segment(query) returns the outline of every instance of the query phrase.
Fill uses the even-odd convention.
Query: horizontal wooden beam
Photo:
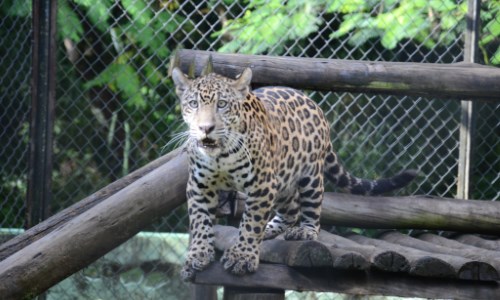
[[[467,63],[443,64],[421,63],[379,62],[346,60],[307,58],[279,57],[256,55],[230,54],[192,50],[179,50],[171,62],[171,68],[175,65],[179,66],[183,72],[188,73],[191,64],[194,63],[195,76],[199,75],[210,54],[213,60],[214,71],[225,76],[234,77],[242,72],[245,67],[252,67],[253,75],[252,83],[257,86],[270,85],[278,85],[307,90],[336,91],[342,91],[364,93],[378,93],[399,95],[422,96],[430,98],[441,98],[464,99],[494,101],[500,102],[500,68],[496,68],[477,64]]]
[[[72,220],[65,222],[54,230],[4,259],[0,263],[0,299],[19,299],[32,298],[65,278],[83,268],[130,238],[142,229],[150,225],[153,221],[169,212],[176,207],[185,202],[185,193],[187,178],[187,159],[185,154],[179,154],[167,163],[160,166],[102,201],[76,216]]]
[[[500,231],[500,202],[490,201],[453,199],[424,196],[391,197],[373,196],[362,196],[347,194],[326,192],[322,206],[321,223],[331,225],[362,228],[387,229],[421,229],[455,231],[467,233],[477,233],[497,235]],[[236,207],[232,212],[236,217],[242,214],[246,197],[243,193],[236,193]],[[225,193],[224,197],[231,197],[231,193]],[[228,204],[233,201],[222,201]],[[226,212],[230,209],[221,209]]]

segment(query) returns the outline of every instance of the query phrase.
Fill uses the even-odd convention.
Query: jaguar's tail
[[[399,174],[389,178],[384,178],[375,180],[363,179],[358,178],[352,175],[346,170],[345,170],[333,151],[328,151],[325,161],[325,167],[324,171],[325,177],[340,188],[347,191],[352,194],[367,195],[377,195],[389,192],[396,189],[402,188],[412,181],[417,175],[419,171],[413,170],[406,170]]]

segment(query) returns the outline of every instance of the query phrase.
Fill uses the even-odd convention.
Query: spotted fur
[[[259,261],[259,245],[263,239],[271,238],[283,232],[286,240],[312,240],[317,238],[320,226],[319,221],[324,189],[324,176],[341,188],[356,194],[379,194],[404,186],[415,177],[415,172],[408,171],[388,179],[372,180],[359,179],[349,174],[339,162],[330,142],[330,128],[319,106],[300,91],[283,87],[268,87],[250,91],[251,70],[247,69],[235,80],[212,73],[193,80],[188,79],[177,67],[173,72],[173,77],[181,104],[183,118],[189,126],[189,134],[185,146],[189,156],[189,179],[187,187],[188,211],[190,219],[191,243],[181,275],[185,279],[191,279],[197,271],[204,269],[214,258],[214,235],[212,227],[218,200],[218,190],[239,190],[248,196],[244,213],[239,228],[239,237],[235,244],[225,251],[221,259],[224,268],[235,274],[243,274],[256,271]]]

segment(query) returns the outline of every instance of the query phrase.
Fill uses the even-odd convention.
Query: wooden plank
[[[257,272],[243,276],[237,276],[225,271],[220,263],[213,263],[205,270],[196,274],[194,282],[198,284],[221,285],[228,287],[264,288],[306,291],[334,292],[358,295],[386,295],[406,297],[462,299],[496,299],[500,293],[500,287],[498,282],[488,282],[446,279],[425,278],[393,273],[370,271],[350,271],[319,268],[292,268],[277,264],[261,264]]]
[[[446,98],[500,101],[500,69],[471,63],[443,64],[419,63],[379,62],[330,59],[279,57],[256,55],[230,54],[203,51],[189,50],[182,49],[177,52],[177,58],[173,58],[171,62],[171,68],[177,60],[182,71],[187,74],[190,65],[194,62],[196,76],[199,75],[209,56],[211,54],[215,72],[233,78],[242,72],[243,68],[250,67],[254,74],[252,81],[256,86],[271,85],[279,85],[308,90],[339,91],[366,93],[384,93],[389,94],[422,96],[432,98]]]
[[[328,248],[317,241],[289,241],[274,239],[265,241],[261,244],[260,251],[260,260],[267,262],[284,264],[289,266],[312,267],[333,267],[333,258]],[[223,251],[233,245],[237,241],[238,235],[238,229],[234,227],[217,225],[214,227],[215,237],[215,245],[218,250]]]
[[[368,267],[364,262],[364,259],[376,268],[380,270],[392,272],[403,271],[407,271],[408,267],[408,263],[405,258],[392,250],[382,249],[369,245],[363,245],[337,235],[331,234],[321,229],[318,240],[331,249],[335,249],[347,251],[351,251],[354,253],[358,253],[362,258],[359,263],[363,264],[357,269],[364,269]]]
[[[445,252],[436,253],[419,250],[418,246],[406,242],[404,246],[384,240],[373,239],[355,234],[347,236],[351,239],[360,243],[372,245],[385,249],[392,249],[407,259],[410,267],[408,273],[412,275],[430,277],[434,277],[455,278],[473,280],[498,280],[498,274],[492,266],[484,262],[476,261],[462,257],[457,254],[451,255]],[[483,272],[478,273],[477,270],[482,270]]]
[[[0,262],[0,294],[3,299],[20,299],[37,295],[68,276],[86,266],[128,239],[151,223],[155,219],[166,214],[185,201],[185,192],[187,177],[187,160],[185,154],[181,154],[167,163],[143,176],[134,182],[78,216]]]
[[[223,300],[285,300],[285,293],[283,289],[275,290],[277,289],[269,290],[271,289],[240,288],[228,287],[224,289],[224,295]]]
[[[461,243],[457,241],[451,240],[434,234],[426,233],[422,233],[417,236],[418,239],[437,245],[439,245],[456,250],[460,250],[465,257],[470,257],[476,259],[485,259],[493,261],[497,261],[500,267],[500,251],[487,250],[482,248]]]
[[[191,287],[191,299],[194,300],[216,300],[218,299],[217,294],[217,286],[207,285],[203,285],[193,284]]]
[[[411,237],[394,231],[385,233],[381,237],[383,240],[428,252],[435,256],[445,255],[449,257],[446,261],[450,262],[454,260],[457,262],[455,267],[459,267],[460,259],[464,259],[463,266],[459,268],[458,272],[459,278],[479,280],[499,280],[500,266],[497,259],[493,259],[458,249],[438,245]]]
[[[0,244],[0,261],[30,244],[36,241],[56,229],[62,226],[72,219],[86,211],[137,180],[160,166],[165,164],[173,158],[179,156],[180,150],[175,150],[151,162],[137,170],[112,183],[103,188],[98,191],[61,211],[43,222],[29,229],[22,234],[15,237],[4,243]]]
[[[454,239],[462,243],[471,245],[489,250],[500,251],[500,241],[499,239],[493,240],[484,239],[476,235],[470,234],[459,234],[461,235],[455,237]]]

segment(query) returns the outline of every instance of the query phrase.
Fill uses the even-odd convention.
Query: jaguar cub
[[[183,120],[189,125],[189,134],[185,146],[189,159],[189,178],[187,186],[188,211],[190,220],[191,242],[186,261],[180,275],[186,280],[192,279],[196,271],[204,270],[214,259],[214,235],[212,226],[218,201],[218,190],[235,190],[245,193],[248,197],[239,229],[239,237],[236,243],[225,251],[221,259],[224,268],[235,274],[243,274],[256,271],[259,263],[259,247],[263,239],[269,239],[283,232],[286,240],[311,240],[317,238],[320,227],[319,220],[324,189],[324,176],[339,187],[355,194],[379,194],[404,186],[416,176],[415,171],[407,171],[388,179],[371,180],[359,179],[349,174],[339,162],[330,142],[330,127],[317,104],[300,91],[284,87],[268,87],[250,91],[252,71],[248,68],[235,80],[211,72],[193,80],[187,78],[178,68],[174,68],[172,75],[181,104]]]

